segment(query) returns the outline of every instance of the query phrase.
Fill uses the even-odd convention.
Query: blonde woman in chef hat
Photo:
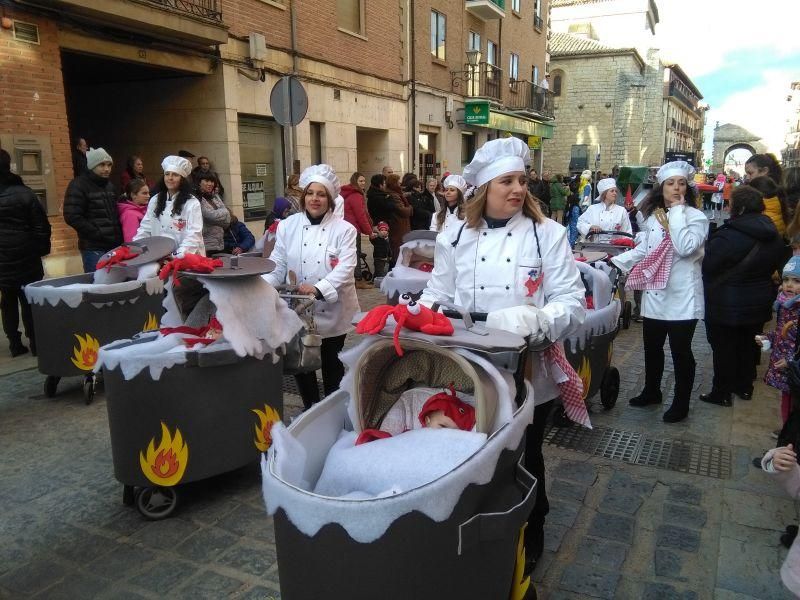
[[[462,176],[455,174],[451,174],[444,179],[443,184],[445,189],[444,194],[445,201],[436,213],[432,217],[430,226],[430,230],[440,232],[448,230],[448,228],[459,227],[464,218],[464,195],[469,186],[466,181]]]
[[[488,313],[487,326],[529,336],[533,342],[561,340],[581,325],[585,317],[584,288],[569,245],[565,228],[543,214],[536,199],[528,192],[525,166],[529,159],[529,147],[517,138],[509,137],[488,142],[477,151],[473,160],[464,170],[463,176],[467,183],[477,187],[475,194],[465,205],[465,222],[440,234],[437,238],[433,273],[420,300],[426,304],[443,301],[452,302],[473,312]],[[533,380],[535,408],[533,423],[526,433],[526,467],[538,480],[537,497],[525,535],[526,554],[530,565],[542,554],[544,521],[549,508],[545,487],[545,476],[542,446],[546,418],[560,392],[548,369],[534,368]]]
[[[626,209],[616,203],[619,193],[616,182],[613,178],[604,178],[597,183],[598,196],[595,204],[593,204],[579,217],[577,225],[578,230],[584,237],[591,233],[596,233],[602,231],[617,231],[632,234],[632,228]]]
[[[321,350],[323,387],[326,396],[338,389],[345,368],[337,356],[342,349],[347,332],[351,330],[351,319],[359,309],[355,286],[354,271],[357,262],[356,247],[357,231],[353,226],[335,213],[334,203],[341,190],[341,184],[334,170],[328,164],[308,166],[300,175],[299,184],[302,191],[299,202],[301,210],[278,223],[275,245],[270,257],[276,264],[276,270],[262,277],[272,285],[289,284],[289,272],[296,274],[299,293],[316,296],[314,318],[319,333],[323,338]],[[320,400],[315,372],[294,375],[306,409]]]

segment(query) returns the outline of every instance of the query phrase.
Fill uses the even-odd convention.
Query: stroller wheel
[[[630,301],[626,301],[623,308],[622,317],[622,323],[623,329],[628,329],[630,326],[632,314],[632,305]]]
[[[88,405],[92,403],[94,397],[95,391],[95,378],[91,375],[87,375],[84,380],[83,385],[83,393],[85,404]]]
[[[361,271],[362,278],[363,280],[369,282],[373,280],[373,274],[369,270],[365,269]]]
[[[615,406],[619,394],[620,384],[620,377],[618,369],[614,367],[611,367],[605,371],[601,384],[600,391],[601,403],[607,411]]]
[[[57,391],[57,387],[61,377],[55,376],[47,376],[44,383],[44,393],[47,398],[51,398],[55,396]]]
[[[136,496],[136,506],[142,516],[150,520],[159,520],[164,519],[172,515],[176,508],[178,503],[178,496],[176,490],[170,487],[147,487],[141,489]]]

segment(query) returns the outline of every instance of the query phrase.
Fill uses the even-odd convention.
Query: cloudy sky
[[[657,0],[660,22],[656,29],[657,45],[664,51],[665,57],[680,64],[700,90],[711,109],[707,114],[706,155],[710,157],[715,122],[733,122],[763,137],[772,151],[780,152],[787,126],[788,104],[786,100],[791,82],[800,80],[800,0]]]

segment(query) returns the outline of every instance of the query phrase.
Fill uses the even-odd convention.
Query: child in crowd
[[[768,451],[762,459],[762,467],[764,471],[777,477],[781,482],[789,495],[796,499],[800,499],[800,466],[797,461],[797,456],[792,443]],[[795,537],[788,554],[780,570],[781,578],[784,584],[795,596],[800,597],[800,544]],[[790,529],[791,525],[781,539],[782,543]]]
[[[579,236],[578,226],[577,226],[581,211],[579,197],[575,194],[570,194],[568,197],[565,213],[565,223],[564,223],[568,230],[568,239],[571,247],[573,248]]]
[[[139,179],[132,179],[127,183],[124,195],[117,204],[117,208],[123,233],[123,241],[128,242],[132,241],[146,212],[148,204],[150,200],[150,190],[146,181]]]
[[[784,267],[782,275],[782,287],[775,304],[777,318],[775,330],[765,335],[756,335],[756,342],[764,351],[771,350],[769,367],[765,376],[765,383],[781,391],[781,414],[783,422],[787,421],[791,408],[791,398],[786,369],[789,361],[794,359],[797,346],[798,317],[800,318],[800,273],[800,256],[793,256]]]

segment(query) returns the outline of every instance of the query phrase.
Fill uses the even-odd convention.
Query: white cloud
[[[789,84],[800,77],[800,70],[783,70],[775,69],[762,72],[763,84],[734,93],[727,97],[719,107],[713,107],[707,114],[706,145],[706,154],[709,158],[713,140],[713,128],[716,122],[737,124],[762,137],[770,151],[780,155],[780,151],[784,146],[784,140],[787,130],[787,120],[790,106],[786,99],[789,92]]]
[[[692,79],[714,71],[726,64],[726,55],[735,50],[767,48],[776,59],[800,51],[800,35],[796,32],[800,18],[800,3],[796,0],[761,0],[757,3],[750,0],[659,0],[658,6],[660,22],[656,27],[656,46],[661,49],[665,58],[678,63]]]

